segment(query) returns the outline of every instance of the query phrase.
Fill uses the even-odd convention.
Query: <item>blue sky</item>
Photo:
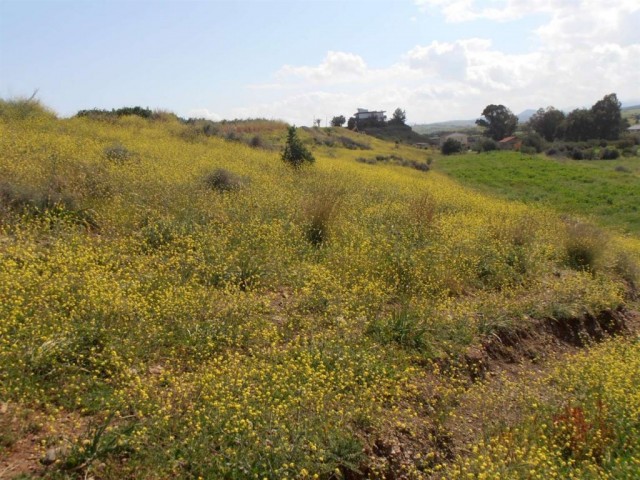
[[[636,0],[555,0],[271,1],[20,1],[0,0],[0,97],[28,96],[37,88],[39,98],[63,116],[85,108],[114,108],[130,104],[168,109],[184,116],[206,116],[214,119],[259,116],[303,124],[340,114],[348,116],[358,107],[390,110],[404,108],[411,124],[477,116],[487,103],[503,103],[514,111],[551,105],[563,108],[591,104],[611,91],[624,100],[634,101],[640,98],[637,82],[640,72],[640,3]]]

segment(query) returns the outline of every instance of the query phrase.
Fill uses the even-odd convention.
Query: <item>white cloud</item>
[[[616,92],[621,99],[638,99],[637,79],[640,73],[640,2],[632,0],[493,0],[482,2],[475,0],[414,0],[423,12],[440,11],[447,20],[456,22],[477,20],[508,21],[534,14],[545,14],[546,19],[533,33],[538,40],[536,50],[509,54],[486,38],[469,38],[446,42],[436,41],[409,49],[393,63],[384,68],[371,69],[362,56],[347,52],[330,51],[318,65],[284,66],[275,73],[275,82],[261,86],[278,98],[254,107],[234,111],[235,115],[279,117],[301,124],[310,124],[313,118],[341,114],[350,115],[358,107],[392,110],[398,107],[406,109],[409,122],[427,122],[459,118],[475,118],[488,103],[503,103],[517,113],[524,109],[553,105],[559,108],[592,104],[606,94]]]
[[[191,109],[187,114],[187,118],[202,118],[215,121],[220,121],[223,117],[216,113],[212,112],[206,108],[198,108],[196,109]]]
[[[276,75],[277,78],[282,78],[295,77],[307,80],[323,82],[328,80],[334,82],[346,81],[363,76],[367,70],[367,66],[364,60],[360,56],[350,53],[343,52],[329,51],[322,63],[315,67],[303,66],[298,67],[287,65],[283,66]]]

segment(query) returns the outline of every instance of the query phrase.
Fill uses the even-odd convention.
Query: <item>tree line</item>
[[[549,142],[557,140],[576,141],[584,141],[594,139],[617,140],[627,126],[621,115],[621,105],[615,93],[606,95],[589,109],[581,108],[576,109],[567,114],[551,106],[545,109],[541,108],[533,115],[525,125],[525,129],[533,131]],[[506,106],[490,104],[483,110],[481,119],[476,120],[476,124],[484,128],[484,134],[497,141],[514,134],[518,125],[518,118]]]

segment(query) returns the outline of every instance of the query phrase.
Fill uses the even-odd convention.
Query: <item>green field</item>
[[[624,232],[640,234],[640,158],[636,157],[607,160],[579,161],[553,158],[543,155],[531,156],[513,152],[492,152],[439,158],[434,164],[435,170],[443,172],[463,184],[485,193],[493,194],[505,199],[545,205],[561,212],[592,219],[599,224]]]

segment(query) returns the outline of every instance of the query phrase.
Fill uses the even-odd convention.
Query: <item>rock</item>
[[[65,447],[50,447],[46,452],[44,456],[40,459],[40,463],[46,466],[50,465],[54,463],[61,458],[66,454],[68,449]]]

